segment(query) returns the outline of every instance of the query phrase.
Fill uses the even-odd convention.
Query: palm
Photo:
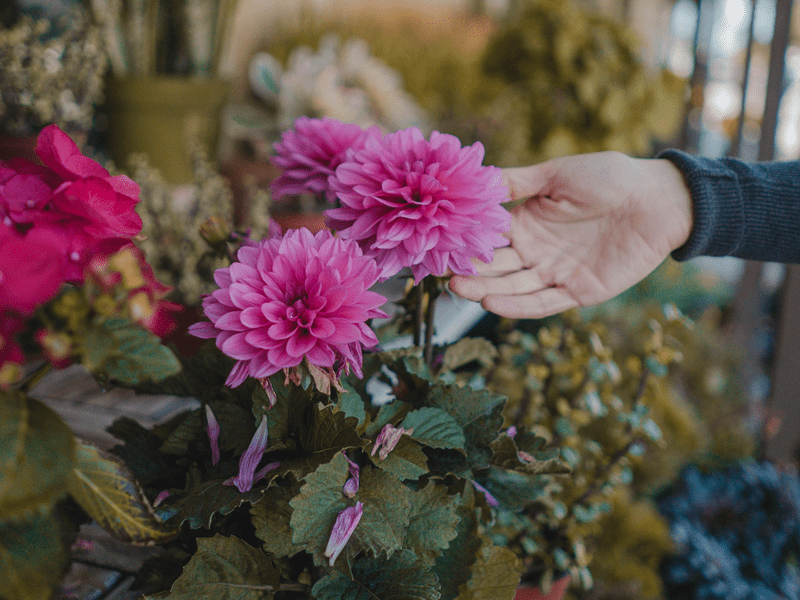
[[[658,203],[658,191],[633,159],[614,153],[603,153],[586,157],[574,157],[546,163],[547,168],[506,169],[505,173],[514,196],[536,195],[514,209],[508,247],[497,250],[491,264],[478,266],[481,277],[475,279],[455,278],[451,285],[455,291],[471,299],[482,300],[486,309],[511,317],[537,317],[562,311],[572,307],[591,305],[611,298],[638,282],[655,269],[676,245],[675,240],[681,236],[653,206]]]

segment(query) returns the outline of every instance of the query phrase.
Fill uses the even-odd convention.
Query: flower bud
[[[220,216],[212,216],[205,221],[199,228],[199,232],[202,238],[211,246],[215,246],[229,240],[231,235],[231,228],[225,219]]]

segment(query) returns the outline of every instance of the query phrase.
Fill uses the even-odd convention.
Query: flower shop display
[[[96,106],[102,100],[103,80],[108,65],[100,32],[86,12],[77,8],[66,15],[56,20],[38,19],[24,16],[0,29],[0,134],[22,138],[31,138],[30,155],[35,145],[34,138],[42,128],[53,122],[72,135],[87,134],[92,127]]]
[[[743,461],[723,469],[704,471],[692,466],[685,469],[678,481],[659,501],[659,508],[668,520],[677,547],[675,552],[663,565],[666,598],[738,598],[791,599],[800,597],[800,576],[798,569],[800,498],[800,481],[795,471],[784,472],[767,462]]]
[[[626,26],[579,3],[559,0],[522,0],[503,20],[485,48],[482,64],[486,74],[505,83],[505,87],[493,100],[487,112],[498,125],[498,131],[485,141],[491,162],[505,166],[520,166],[563,155],[604,150],[616,150],[639,156],[650,156],[655,140],[669,140],[677,134],[683,114],[685,82],[665,70],[650,76],[641,63],[634,34]]]

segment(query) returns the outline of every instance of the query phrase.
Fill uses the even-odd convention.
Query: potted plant
[[[219,61],[226,42],[235,7],[235,0],[193,0],[189,2],[147,0],[122,4],[97,0],[90,3],[95,18],[101,27],[112,74],[107,82],[105,111],[109,120],[109,149],[113,159],[124,167],[131,153],[144,153],[172,185],[192,182],[192,159],[187,147],[199,141],[213,159],[216,155],[220,115],[229,93],[229,83],[218,75]]]

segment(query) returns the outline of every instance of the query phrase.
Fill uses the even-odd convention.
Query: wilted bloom
[[[338,514],[325,550],[324,556],[329,558],[329,565],[333,566],[336,560],[346,545],[352,535],[362,516],[363,512],[363,503],[358,501],[355,506],[347,507]]]
[[[157,508],[164,500],[171,496],[171,492],[168,490],[162,490],[157,496],[154,500],[153,504],[153,508]]]
[[[472,484],[477,490],[483,494],[487,502],[490,506],[495,507],[499,505],[499,502],[485,487],[473,480],[472,479]]]
[[[344,160],[348,150],[360,149],[369,137],[380,137],[380,130],[374,126],[366,130],[355,124],[346,124],[327,117],[321,119],[305,117],[299,117],[294,124],[294,130],[283,132],[281,141],[275,144],[276,155],[270,161],[283,172],[271,183],[271,190],[274,198],[305,193],[311,193],[318,196],[324,195],[332,203],[336,196],[329,189],[328,178]]]
[[[219,437],[221,429],[210,406],[206,405],[207,430],[212,456],[212,465],[216,465],[220,459]]]
[[[379,137],[367,139],[364,149],[349,154],[329,180],[330,190],[336,194],[342,206],[326,211],[329,225],[345,238],[357,241],[367,255],[376,257],[383,279],[390,277],[405,267],[410,267],[417,283],[427,274],[442,275],[449,269],[458,274],[477,274],[470,258],[475,257],[487,262],[492,259],[494,249],[510,243],[503,235],[510,227],[510,214],[501,204],[508,196],[499,168],[481,165],[485,152],[481,143],[462,148],[458,138],[433,131],[428,142],[416,127]]]
[[[238,475],[224,482],[225,485],[235,485],[240,492],[245,492],[250,490],[255,480],[255,470],[262,458],[268,442],[268,424],[266,415],[262,415],[262,419],[253,437],[249,446],[240,458]]]
[[[193,324],[188,331],[200,338],[214,338],[222,352],[238,361],[225,384],[233,387],[240,385],[248,375],[259,379],[298,365],[304,360],[317,367],[331,368],[337,361],[361,375],[362,348],[376,345],[378,340],[365,321],[386,314],[377,308],[386,301],[384,297],[367,289],[378,279],[376,262],[364,255],[356,243],[336,238],[326,229],[313,235],[306,229],[289,231],[281,237],[263,240],[255,246],[243,246],[238,253],[238,262],[216,271],[214,277],[220,288],[203,299],[203,310],[211,321]]]
[[[389,453],[395,448],[401,437],[405,433],[410,435],[413,431],[413,428],[409,429],[405,429],[401,427],[395,427],[390,424],[386,424],[378,435],[372,449],[371,454],[373,457],[377,451],[381,460],[385,460]]]
[[[342,453],[344,456],[348,463],[349,477],[343,487],[343,494],[351,499],[358,491],[360,483],[360,468],[356,463],[349,459],[344,451]]]

